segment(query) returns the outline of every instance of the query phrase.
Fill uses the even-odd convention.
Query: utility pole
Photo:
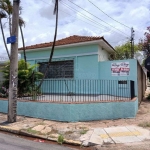
[[[16,37],[16,38],[15,42],[11,43],[11,50],[10,65],[10,69],[9,86],[9,94],[8,111],[8,122],[13,123],[11,122],[16,122],[17,110],[17,94],[18,78],[18,32],[19,16],[19,8],[20,0],[13,0],[13,5],[12,22],[12,36]]]
[[[132,26],[131,31],[131,58],[134,58],[134,32],[135,32]]]

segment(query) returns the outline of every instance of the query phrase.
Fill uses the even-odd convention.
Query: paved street
[[[8,135],[0,133],[0,150],[74,150],[71,148],[69,148],[62,146],[50,144],[42,143],[32,141],[20,138],[10,135]]]

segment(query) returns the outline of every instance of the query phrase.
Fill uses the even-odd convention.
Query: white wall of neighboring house
[[[108,61],[110,59],[108,59],[109,57],[109,53],[103,48],[99,46],[98,49],[98,61]]]

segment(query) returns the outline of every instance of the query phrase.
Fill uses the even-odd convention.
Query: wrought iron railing
[[[21,96],[18,97],[19,100],[29,100],[47,102],[68,103],[80,103],[95,102],[99,102],[120,101],[129,101],[135,97],[135,94],[134,81],[128,80],[97,80],[91,79],[93,80],[82,79],[76,80],[70,79],[61,79],[55,80],[46,79],[43,83],[40,89],[40,90],[37,91],[36,86],[32,87],[32,89],[29,93],[25,93]],[[36,85],[37,85],[41,82],[37,80]]]

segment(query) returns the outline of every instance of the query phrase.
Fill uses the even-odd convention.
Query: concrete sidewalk
[[[129,143],[140,142],[145,140],[149,140],[150,138],[150,131],[146,129],[136,126],[116,126],[118,127],[101,128],[97,128],[93,129],[93,131],[91,135],[90,135],[88,140],[85,140],[83,141],[83,145],[86,144],[91,145],[95,145],[112,144],[124,144]],[[84,139],[84,137],[83,135],[80,139],[82,142],[82,139]],[[85,138],[87,135],[88,134],[85,134]]]
[[[100,127],[103,125],[100,123],[95,122],[95,125],[90,122],[86,123],[84,122],[68,123],[52,121],[45,120],[33,118],[18,116],[18,118],[17,122],[9,124],[6,122],[7,118],[6,114],[0,114],[0,130],[7,131],[15,133],[24,135],[33,136],[40,139],[41,138],[47,140],[58,141],[58,138],[61,134],[64,138],[63,142],[76,145],[81,145],[85,146],[98,145],[112,144],[125,143],[132,143],[139,142],[150,139],[150,131],[147,129],[133,125],[121,126],[115,126],[117,127],[112,126],[108,127],[105,124],[105,127]],[[112,121],[108,121],[106,122],[110,122]]]

